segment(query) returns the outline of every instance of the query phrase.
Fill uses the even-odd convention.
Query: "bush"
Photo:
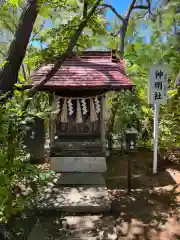
[[[6,103],[0,106],[0,174],[0,222],[3,223],[7,222],[11,216],[21,211],[29,206],[34,203],[34,197],[37,193],[38,188],[41,184],[45,185],[52,175],[52,172],[41,172],[36,165],[30,165],[30,155],[26,151],[25,146],[23,140],[26,133],[28,129],[28,125],[34,121],[34,116],[31,110],[24,112],[21,110],[23,105],[24,99],[24,93],[18,92],[16,90],[14,97]]]

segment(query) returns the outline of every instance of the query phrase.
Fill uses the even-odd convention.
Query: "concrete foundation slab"
[[[86,186],[83,186],[79,187],[67,187],[59,188],[51,187],[42,189],[40,194],[39,197],[37,207],[41,210],[59,210],[67,212],[79,212],[77,213],[84,212],[91,213],[109,211],[111,206],[111,202],[108,195],[108,191],[106,187],[101,186],[91,187]]]
[[[51,169],[56,171],[57,172],[86,172],[86,173],[90,172],[94,172],[101,173],[106,172],[107,169],[106,164],[106,158],[104,157],[51,157],[50,160]]]

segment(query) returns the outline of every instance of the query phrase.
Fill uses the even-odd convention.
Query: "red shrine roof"
[[[125,71],[124,61],[118,59],[112,60],[112,56],[111,51],[106,52],[96,51],[86,51],[80,56],[75,56],[70,58],[66,60],[63,64],[53,76],[43,87],[43,89],[53,89],[57,90],[68,89],[97,89],[110,90],[131,89],[133,85],[128,78]],[[36,70],[31,77],[32,81],[31,85],[38,84],[45,75],[53,68],[53,64],[46,64],[48,65],[43,65]]]

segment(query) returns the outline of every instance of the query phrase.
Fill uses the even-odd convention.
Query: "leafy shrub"
[[[37,193],[38,187],[41,185],[45,185],[52,175],[52,172],[44,172],[40,171],[36,165],[29,164],[30,156],[26,151],[26,149],[23,140],[24,136],[27,132],[29,123],[32,123],[35,115],[31,113],[35,110],[32,108],[25,112],[21,111],[25,98],[25,94],[20,92],[16,91],[14,97],[5,104],[0,106],[0,174],[0,222],[6,222],[12,215],[17,213],[21,211],[29,206],[34,203],[34,198]],[[36,115],[41,115],[40,112],[36,112]]]

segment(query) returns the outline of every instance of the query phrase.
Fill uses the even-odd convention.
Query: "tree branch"
[[[130,15],[133,9],[136,2],[136,0],[133,0],[129,7],[126,17],[125,16],[126,21],[128,21],[130,17]]]
[[[96,2],[90,11],[86,19],[85,18],[86,21],[86,25],[88,21],[95,12],[97,8],[101,1],[102,0],[97,0]]]
[[[0,53],[5,59],[6,56],[4,52],[3,54],[3,52],[0,48]]]
[[[150,0],[147,0],[148,5],[147,6],[141,5],[136,5],[136,0],[132,0],[131,4],[130,5],[126,15],[122,24],[122,27],[120,31],[120,42],[119,46],[120,46],[119,52],[121,57],[123,57],[124,53],[124,49],[125,39],[126,34],[129,20],[130,18],[131,12],[135,9],[149,9],[150,7]]]
[[[137,5],[133,6],[133,9],[148,9],[148,6],[142,5]]]
[[[35,38],[40,32],[43,28],[45,24],[45,20],[44,19],[41,25],[37,31],[35,32],[34,33],[34,34],[30,40],[28,41],[30,42],[35,40]]]
[[[148,10],[151,15],[152,15],[151,8],[151,0],[146,0],[148,6]]]
[[[22,64],[22,69],[23,75],[25,80],[27,80],[26,72],[25,67],[23,62]]]
[[[135,9],[145,9],[146,10],[147,9],[148,10],[147,14],[148,13],[152,15],[151,10],[151,1],[150,0],[146,0],[147,4],[148,5],[136,5],[132,8]]]
[[[120,34],[121,30],[121,28],[119,31],[115,33],[111,33],[111,36],[116,37]]]
[[[45,83],[49,81],[51,77],[55,74],[62,65],[67,58],[68,57],[69,57],[72,52],[74,47],[76,44],[78,40],[78,39],[82,33],[83,30],[86,26],[88,21],[95,12],[101,0],[97,0],[96,2],[89,12],[86,18],[84,19],[82,19],[81,23],[80,23],[78,28],[74,33],[70,39],[69,42],[68,46],[66,50],[57,60],[52,69],[48,72],[46,76],[41,79],[39,84],[34,85],[30,90],[28,95],[30,99]],[[29,99],[26,101],[25,102],[23,110],[26,110],[28,106],[29,102]]]
[[[150,11],[146,11],[142,16],[138,16],[137,19],[143,19],[149,12]]]
[[[111,9],[114,14],[122,21],[124,21],[124,19],[121,14],[119,14],[113,6],[109,4],[101,4],[102,7],[103,5],[103,7]]]
[[[88,10],[88,0],[84,0],[83,11],[83,18],[84,20],[87,16]]]

